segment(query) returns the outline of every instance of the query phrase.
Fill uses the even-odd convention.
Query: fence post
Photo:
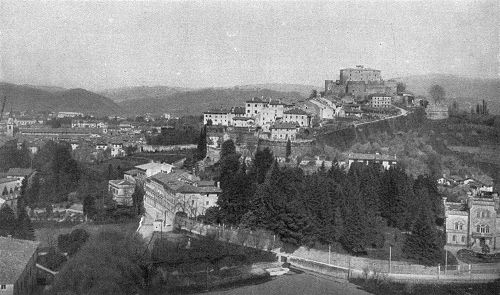
[[[440,271],[440,264],[438,264],[438,272],[437,277],[439,281]]]

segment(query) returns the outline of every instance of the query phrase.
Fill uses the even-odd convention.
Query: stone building
[[[311,126],[311,122],[312,116],[306,112],[300,109],[296,108],[295,109],[289,110],[284,112],[284,114],[283,121],[287,123],[297,123],[301,127],[309,127]]]
[[[37,272],[35,268],[39,243],[34,241],[16,239],[8,237],[0,237],[0,294],[4,295],[16,295],[33,294],[36,287],[36,276]]]
[[[498,193],[492,194],[474,195],[469,195],[466,202],[461,203],[455,202],[448,202],[443,198],[445,209],[446,241],[447,245],[461,246],[464,248],[469,248],[480,253],[485,245],[489,250],[497,252],[500,247],[500,222],[499,205],[500,205]]]
[[[382,80],[381,75],[381,71],[364,67],[363,65],[358,65],[354,68],[346,68],[340,70],[340,82],[345,85],[349,81],[362,81],[366,83],[375,82],[381,82]]]
[[[370,104],[371,107],[378,108],[388,108],[391,106],[392,102],[392,98],[390,95],[382,94],[374,94],[369,96]]]
[[[270,127],[271,135],[271,139],[274,140],[289,140],[293,141],[296,140],[297,131],[299,127],[296,123],[276,123]]]

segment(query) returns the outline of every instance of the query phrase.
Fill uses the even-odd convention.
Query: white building
[[[286,141],[289,140],[293,141],[296,140],[297,132],[299,127],[297,123],[287,122],[289,123],[283,122],[279,122],[274,124],[270,127],[271,135],[271,139],[274,140],[282,140]]]
[[[80,116],[83,117],[83,113],[75,112],[58,112],[57,117],[58,118],[62,118],[69,117],[71,118]]]
[[[312,116],[306,112],[300,109],[294,108],[296,109],[289,110],[284,112],[284,116],[283,121],[287,123],[297,123],[301,127],[310,127],[311,125],[311,120]]]
[[[388,108],[391,106],[392,102],[392,98],[390,95],[380,94],[372,94],[374,95],[370,95],[370,106],[376,108]]]
[[[229,126],[231,123],[230,116],[230,112],[226,110],[211,110],[213,111],[208,111],[204,112],[204,124],[207,125],[209,121],[213,124],[211,125],[216,125]]]

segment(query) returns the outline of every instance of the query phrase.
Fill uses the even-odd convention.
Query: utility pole
[[[331,262],[331,246],[329,243],[328,248],[328,252],[329,250],[328,255],[328,263],[330,266]]]
[[[392,260],[392,246],[390,246],[389,257],[389,274],[391,273],[392,265],[391,266]]]

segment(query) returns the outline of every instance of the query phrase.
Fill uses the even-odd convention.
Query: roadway
[[[297,273],[291,272],[287,274],[273,278],[272,280],[261,283],[239,287],[233,289],[219,290],[208,292],[203,294],[224,295],[244,295],[273,294],[301,295],[316,294],[332,294],[355,295],[361,295],[372,294],[361,289],[357,286],[344,280],[337,280],[320,274],[304,272],[305,273]]]

